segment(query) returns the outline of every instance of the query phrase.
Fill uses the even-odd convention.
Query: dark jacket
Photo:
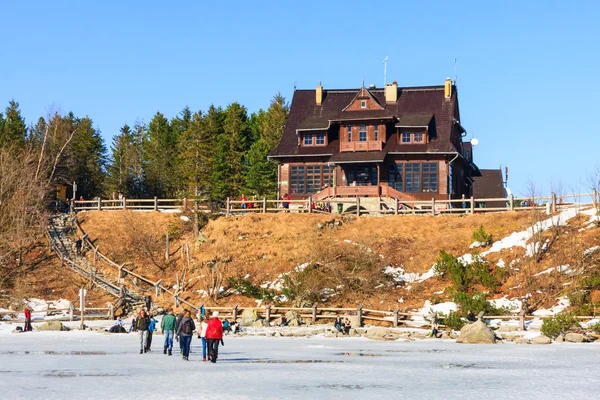
[[[180,336],[192,336],[194,333],[196,329],[193,319],[190,317],[184,316],[179,323],[177,327],[177,331]],[[190,324],[190,329],[189,333],[184,333],[185,330],[184,327],[186,324]]]
[[[161,329],[163,332],[167,330],[175,331],[176,333],[177,329],[177,324],[176,317],[172,314],[168,314],[163,317],[163,318],[161,322]]]
[[[139,316],[137,319],[136,324],[136,329],[140,331],[144,331],[148,330],[150,322],[150,319],[147,315],[143,317]]]

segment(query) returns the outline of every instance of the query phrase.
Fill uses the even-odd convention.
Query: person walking
[[[177,331],[177,323],[176,318],[173,312],[173,308],[169,308],[168,314],[164,316],[161,322],[161,329],[165,335],[164,347],[163,354],[168,354],[170,357],[172,354],[173,342],[174,336]]]
[[[146,353],[147,351],[148,330],[150,323],[150,319],[143,308],[139,314],[139,316],[136,321],[136,329],[140,334],[140,354]]]
[[[148,327],[148,336],[146,348],[148,353],[149,352],[151,351],[151,346],[153,334],[156,326],[157,321],[156,320],[152,315],[153,314],[149,313],[149,319],[150,321]]]
[[[176,321],[176,325],[178,328],[181,321],[185,315],[186,310],[184,309],[177,317]],[[176,339],[179,343],[180,350],[180,354],[183,354],[183,345],[180,339],[179,331],[177,327],[177,329]]]
[[[24,326],[24,332],[32,331],[31,318],[31,308],[27,306],[24,310],[24,315],[25,319]]]
[[[199,336],[197,336],[201,339],[202,343],[203,361],[207,361],[207,344],[206,333],[208,326],[208,318],[206,317],[205,316],[200,324],[199,332]]]
[[[206,333],[207,344],[208,344],[209,359],[212,363],[216,363],[218,356],[218,351],[219,343],[224,345],[223,340],[223,327],[221,322],[218,317],[219,313],[216,311],[212,313],[212,318],[208,321],[208,325]]]
[[[179,334],[180,342],[183,348],[183,360],[189,361],[189,356],[192,338],[193,334],[196,329],[193,319],[192,320],[190,311],[186,311],[184,316],[181,320],[177,328]]]
[[[76,243],[75,241],[76,253],[77,256],[81,256],[82,252],[82,240],[81,238],[77,238]]]

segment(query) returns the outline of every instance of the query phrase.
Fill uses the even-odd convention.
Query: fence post
[[[156,195],[154,198],[154,211],[158,211],[158,199]]]
[[[509,209],[510,211],[514,211],[514,196],[511,192],[511,194],[509,198]]]
[[[263,197],[262,212],[265,213],[267,212],[267,201],[266,197]]]
[[[112,304],[110,304],[108,305],[109,311],[109,317],[112,321],[114,318],[114,309]]]
[[[595,188],[594,187],[592,192],[593,196],[593,205],[594,209],[598,210],[597,203],[597,189]]]
[[[398,215],[399,213],[399,207],[400,203],[398,198],[396,198],[395,201],[395,215]]]
[[[399,323],[399,312],[398,308],[396,308],[393,313],[393,327],[398,327]]]
[[[227,197],[226,210],[226,215],[229,215],[231,211],[231,206],[230,199],[231,198]]]
[[[471,214],[474,214],[475,205],[474,198],[475,197],[471,196],[470,201],[470,210]]]
[[[315,304],[312,309],[312,323],[315,324],[316,324],[317,320],[317,305]]]
[[[358,197],[356,197],[356,214],[359,218],[360,216],[360,198]]]
[[[237,319],[238,310],[238,306],[236,303],[233,307],[232,313],[233,317],[233,318],[234,323]]]
[[[70,301],[69,304],[69,320],[72,322],[74,319],[74,307],[72,303]]]
[[[97,203],[97,210],[100,211],[101,211],[101,200],[102,199],[98,198]]]
[[[436,214],[435,209],[436,205],[435,198],[432,198],[432,202],[431,200],[432,206],[432,215],[435,216]]]
[[[184,198],[183,201],[183,210],[184,212],[187,208],[187,198]]]
[[[308,213],[312,213],[312,197],[309,197],[308,202]]]
[[[546,203],[546,214],[549,215],[551,214],[551,205],[550,203]]]
[[[551,209],[552,213],[555,213],[557,209],[557,201],[556,194],[553,192],[552,191],[551,198]]]
[[[357,308],[357,312],[359,328],[363,326],[363,305],[359,305]]]
[[[266,321],[268,325],[270,323],[271,309],[271,305],[267,305],[266,308]]]
[[[521,310],[521,311],[519,314],[520,325],[520,329],[521,331],[525,331],[526,330],[525,323],[525,310]]]

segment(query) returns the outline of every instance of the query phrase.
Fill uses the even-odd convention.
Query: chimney
[[[444,86],[444,92],[446,100],[451,98],[452,90],[452,82],[450,78],[446,78]]]
[[[319,82],[319,83],[316,87],[316,105],[319,106],[322,104],[323,96],[323,88],[321,84],[321,82]]]
[[[395,80],[390,84],[386,84],[385,89],[385,99],[387,104],[396,103],[397,99],[397,83]]]

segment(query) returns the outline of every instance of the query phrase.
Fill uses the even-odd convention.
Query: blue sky
[[[364,76],[366,83],[383,84],[383,57],[388,56],[387,81],[397,80],[400,86],[435,85],[454,75],[453,58],[457,59],[458,85],[462,125],[480,141],[474,153],[480,169],[509,165],[509,185],[516,194],[526,194],[529,180],[546,193],[560,181],[567,190],[584,189],[586,177],[598,161],[600,134],[596,119],[600,105],[600,3],[591,1],[547,1],[409,1],[308,1],[294,2],[270,1],[190,2],[128,1],[56,1],[4,2],[1,13],[0,104],[3,109],[11,98],[18,101],[28,124],[53,109],[92,117],[109,145],[112,137],[124,123],[132,124],[136,119],[148,121],[157,110],[172,118],[187,104],[194,110],[238,101],[252,111],[267,107],[274,93],[280,92],[291,101],[294,84],[299,88],[313,88],[320,80],[326,88],[359,87]]]

